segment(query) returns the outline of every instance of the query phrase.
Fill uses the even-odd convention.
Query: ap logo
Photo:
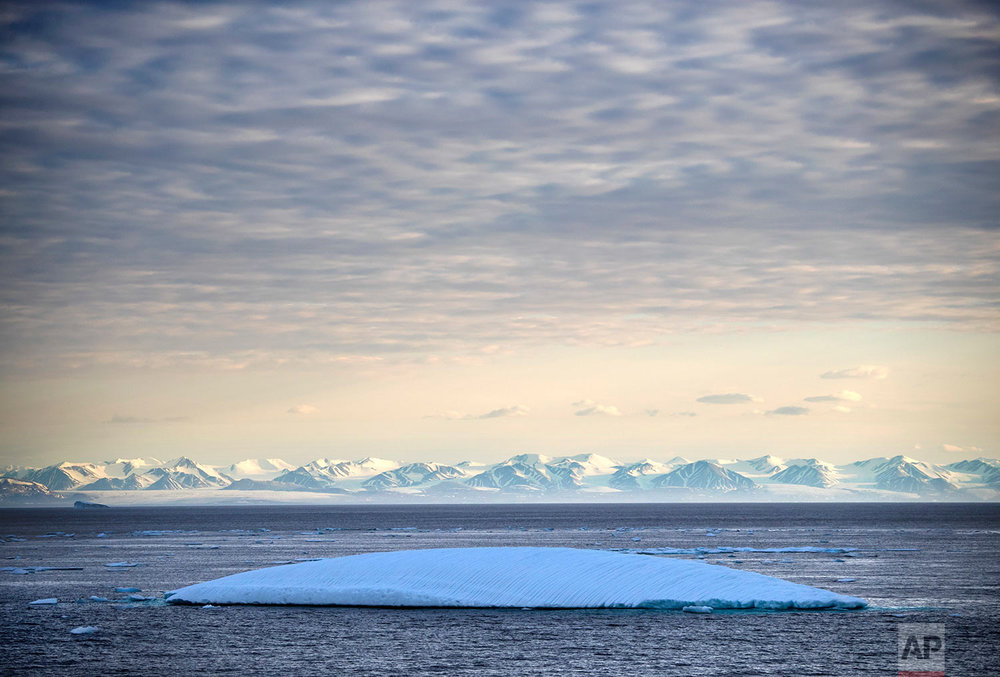
[[[934,624],[898,624],[898,677],[945,677],[945,625],[940,623]]]

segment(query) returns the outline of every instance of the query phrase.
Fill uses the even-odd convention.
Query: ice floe
[[[169,603],[210,604],[334,605],[404,607],[629,608],[681,609],[686,606],[708,606],[718,609],[852,609],[867,606],[864,600],[760,574],[688,560],[679,560],[597,550],[527,547],[490,547],[417,550],[362,554],[249,571],[179,589],[167,594]]]
[[[79,635],[88,635],[97,633],[100,629],[94,626],[80,626],[82,627],[77,627],[70,630],[70,634]]]
[[[27,604],[30,606],[41,606],[54,605],[58,604],[58,598],[43,598],[32,601]]]
[[[732,547],[723,546],[717,547],[673,548],[668,547],[621,550],[621,552],[628,552],[637,554],[656,555],[677,555],[692,554],[696,555],[715,554],[746,553],[754,552],[775,554],[780,553],[820,553],[843,554],[855,552],[858,548],[848,547],[842,547],[794,546],[765,548],[743,547]]]

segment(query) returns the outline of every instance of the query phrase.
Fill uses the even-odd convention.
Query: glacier
[[[339,606],[581,609],[586,608],[624,608],[681,609],[687,606],[703,606],[715,609],[857,609],[867,606],[864,600],[756,573],[701,562],[597,550],[549,547],[484,547],[411,550],[361,554],[253,570],[190,586],[165,594],[170,604],[326,605]]]

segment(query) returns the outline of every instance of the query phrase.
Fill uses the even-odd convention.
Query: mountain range
[[[466,461],[452,465],[432,462],[401,463],[373,457],[356,460],[319,458],[299,466],[275,458],[246,460],[218,466],[202,464],[184,456],[164,462],[154,458],[119,458],[103,462],[65,462],[39,468],[9,466],[0,472],[0,500],[33,499],[65,491],[97,493],[207,490],[293,492],[354,495],[362,498],[420,496],[473,500],[507,495],[516,498],[574,496],[574,500],[618,495],[624,500],[666,500],[720,496],[762,500],[1000,500],[1000,459],[977,458],[938,465],[900,455],[867,459],[839,465],[812,458],[786,460],[772,455],[748,459],[689,460],[678,456],[665,461],[646,459],[626,464],[594,453],[552,458],[538,454],[519,454],[494,464]]]

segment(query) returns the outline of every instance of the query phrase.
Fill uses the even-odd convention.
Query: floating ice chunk
[[[55,605],[59,603],[57,598],[41,598],[28,603],[30,607],[32,606]]]
[[[852,578],[838,578],[840,579],[836,579],[836,582],[845,583],[854,582],[858,579]]]
[[[97,633],[100,629],[94,626],[81,626],[69,630],[70,634],[79,635],[88,635]]]
[[[133,593],[128,595],[126,599],[128,601],[135,602],[148,601],[154,598]]]
[[[682,607],[683,612],[699,614],[708,614],[712,613],[713,609],[711,606],[695,605],[691,605]]]
[[[206,604],[200,608],[205,609],[216,609],[221,608],[221,607],[211,604]]]
[[[127,568],[140,566],[140,562],[133,562],[121,561],[123,562],[105,563],[104,565],[105,567],[116,568]]]
[[[523,547],[488,547],[398,551],[348,556],[250,571],[175,590],[169,603],[209,604],[349,605],[360,606],[421,607],[644,608],[681,609],[686,606],[710,606],[717,609],[778,609],[863,608],[866,601],[764,575],[697,562],[584,549]]]
[[[9,573],[16,575],[25,575],[31,573],[29,570],[22,568],[10,568]]]
[[[93,602],[107,602],[111,601],[108,598],[100,596],[90,596],[88,599]]]
[[[114,592],[125,593],[141,592],[141,588],[129,587],[116,587]]]

